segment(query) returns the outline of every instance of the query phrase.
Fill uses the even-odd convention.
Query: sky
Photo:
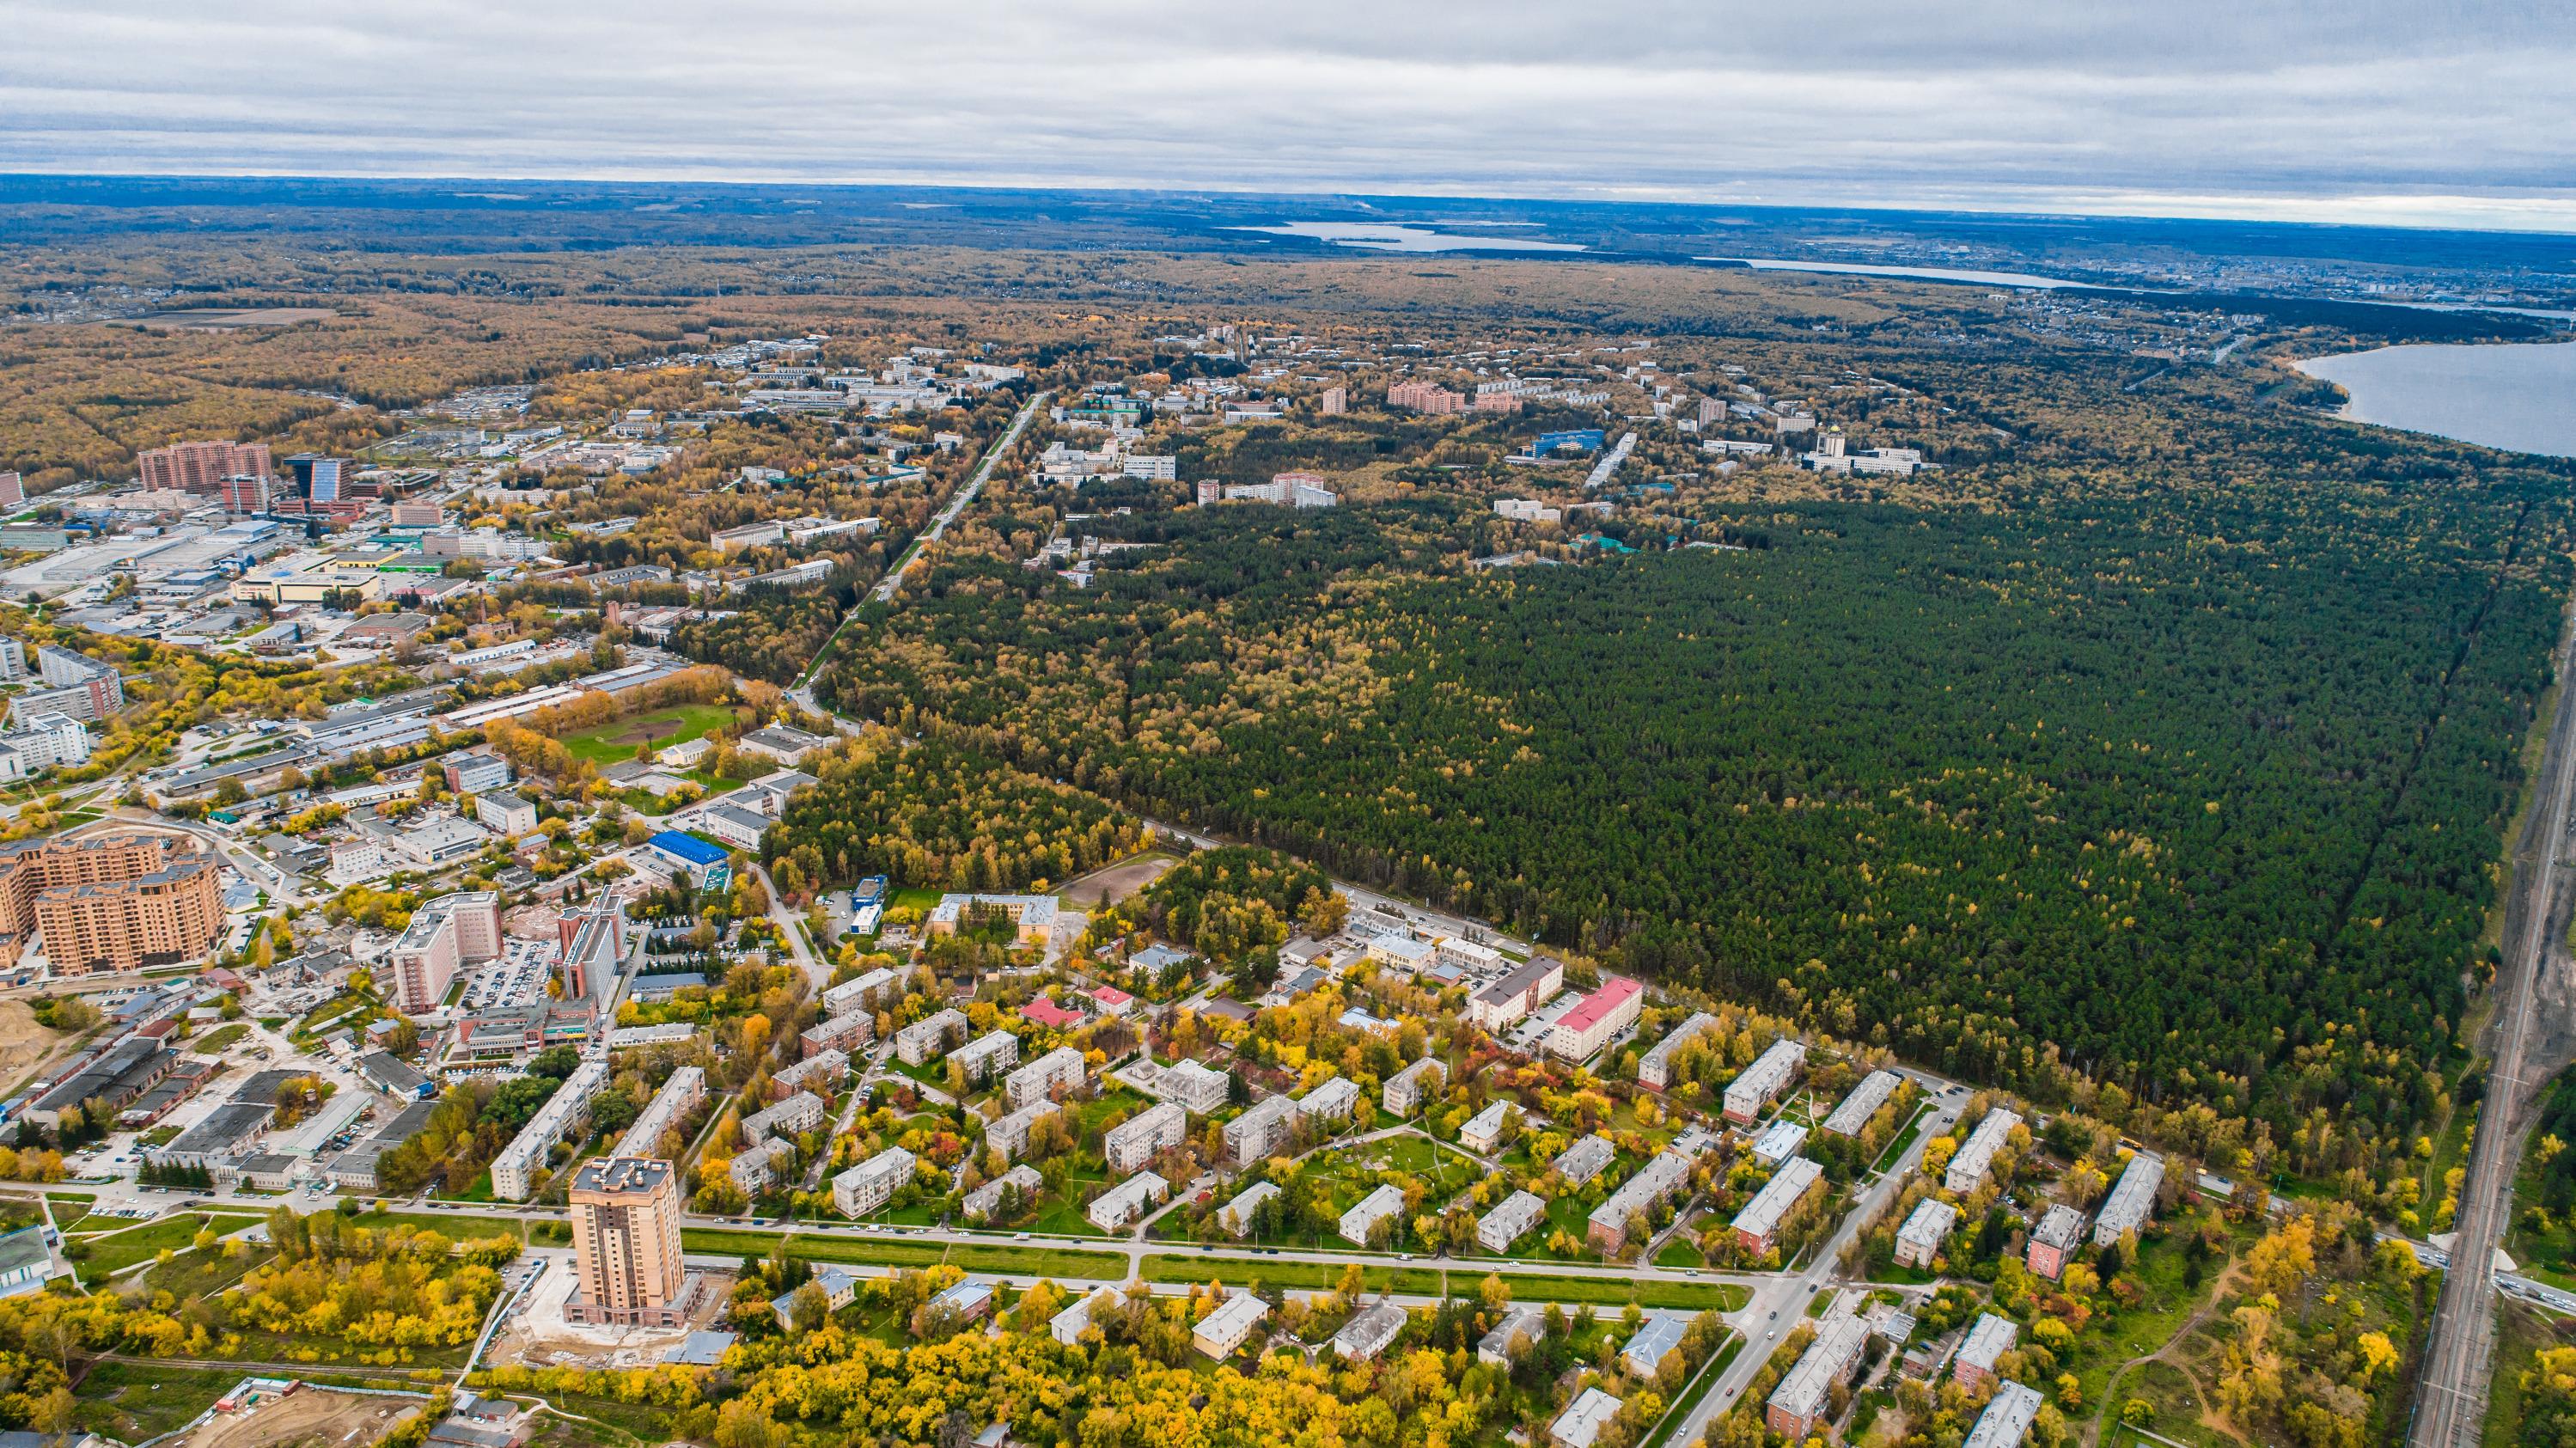
[[[789,0],[710,3],[518,0],[0,0],[0,171],[885,182],[1148,187],[1898,206],[2576,230],[2576,4],[2429,0],[1857,3],[1847,0],[1479,0],[1471,5],[1303,0],[1290,4]]]

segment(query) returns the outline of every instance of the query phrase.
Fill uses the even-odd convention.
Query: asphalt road
[[[942,538],[946,529],[980,493],[1002,457],[1018,439],[1035,413],[1052,394],[1043,390],[1031,396],[999,440],[988,451],[973,477],[955,494],[916,543],[867,596],[874,602],[887,602],[893,598],[907,572],[928,544]]]
[[[1874,1181],[1824,1245],[1808,1253],[1805,1266],[1789,1273],[1758,1275],[1751,1302],[1730,1320],[1748,1343],[1665,1442],[1684,1446],[1698,1442],[1713,1419],[1732,1408],[1778,1347],[1778,1339],[1799,1325],[1812,1298],[1840,1284],[1842,1252],[1879,1216],[1919,1166],[1930,1141],[1955,1123],[1969,1096],[1964,1089],[1952,1094],[1948,1081],[1907,1070],[1924,1089],[1934,1109],[1894,1167]]]
[[[2486,1102],[2462,1184],[2455,1242],[2423,1356],[2409,1441],[2413,1448],[2471,1448],[2481,1435],[2493,1354],[2495,1273],[2492,1259],[2511,1212],[2511,1183],[2519,1162],[2536,1081],[2530,1055],[2536,1036],[2536,1002],[2554,938],[2559,875],[2576,795],[2576,698],[2563,694],[2545,746],[2532,818],[2519,845],[2506,922],[2506,942]],[[2576,688],[2576,634],[2562,641],[2557,673],[2563,688]]]

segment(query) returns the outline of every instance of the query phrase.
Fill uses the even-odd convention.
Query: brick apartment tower
[[[209,495],[222,492],[225,480],[246,475],[264,478],[274,476],[270,448],[264,443],[239,444],[221,440],[181,443],[142,452],[137,458],[142,484],[147,489],[169,489]]]
[[[632,1157],[605,1157],[588,1160],[577,1171],[569,1196],[579,1280],[578,1294],[565,1304],[567,1322],[680,1327],[688,1313],[680,1232],[682,1205],[675,1167],[667,1161]]]
[[[197,959],[207,951],[224,923],[218,865],[211,852],[171,837],[133,832],[23,842],[0,849],[0,956],[13,960],[32,930],[41,930],[55,975],[65,977]]]

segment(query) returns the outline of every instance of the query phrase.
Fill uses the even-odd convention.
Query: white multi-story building
[[[1113,1233],[1122,1230],[1168,1196],[1169,1184],[1151,1171],[1137,1173],[1095,1198],[1085,1215],[1100,1231]]]
[[[475,891],[438,897],[422,904],[389,955],[395,1006],[406,1014],[423,1014],[440,1008],[461,965],[495,959],[503,950],[497,892]]]
[[[525,1201],[534,1189],[534,1175],[543,1166],[547,1153],[564,1138],[576,1122],[586,1119],[591,1103],[609,1080],[609,1064],[604,1058],[582,1061],[492,1161],[490,1169],[494,1197],[508,1201]]]
[[[1704,1012],[1695,1012],[1640,1058],[1637,1075],[1641,1084],[1660,1091],[1668,1087],[1671,1057],[1693,1039],[1714,1029],[1718,1024],[1716,1017]]]
[[[610,1155],[614,1157],[660,1158],[659,1144],[662,1135],[697,1109],[706,1099],[704,1070],[695,1066],[678,1066],[623,1135]]]
[[[1778,1119],[1767,1125],[1752,1144],[1751,1154],[1766,1165],[1776,1166],[1796,1155],[1805,1142],[1809,1132],[1807,1126],[1785,1119]]]
[[[810,1090],[809,1083],[835,1084],[847,1075],[850,1068],[848,1054],[837,1048],[825,1048],[805,1057],[795,1064],[776,1072],[772,1079],[777,1084],[791,1090]]]
[[[1848,1093],[1821,1125],[1822,1131],[1847,1137],[1856,1137],[1894,1094],[1901,1080],[1894,1072],[1881,1069],[1872,1071]]]
[[[1362,1096],[1356,1084],[1346,1078],[1336,1076],[1315,1087],[1297,1102],[1299,1113],[1310,1120],[1322,1123],[1345,1121],[1351,1117]]]
[[[1193,1329],[1193,1343],[1204,1355],[1221,1362],[1238,1352],[1270,1311],[1268,1303],[1248,1292],[1239,1292],[1230,1295]]]
[[[1999,1385],[1962,1444],[1962,1448],[2019,1448],[2027,1439],[2046,1400],[2038,1391],[2018,1382],[2006,1381]]]
[[[1460,1145],[1480,1155],[1490,1155],[1499,1147],[1508,1121],[1519,1110],[1511,1101],[1496,1099],[1460,1128]]]
[[[1243,1238],[1251,1232],[1258,1208],[1265,1202],[1280,1195],[1280,1188],[1267,1180],[1248,1187],[1218,1211],[1219,1223],[1236,1238]]]
[[[1536,1227],[1545,1217],[1547,1203],[1534,1194],[1524,1190],[1517,1191],[1494,1208],[1479,1222],[1476,1231],[1477,1242],[1486,1251],[1497,1254],[1507,1253],[1516,1242]]]
[[[958,1062],[968,1083],[980,1083],[1015,1065],[1018,1059],[1019,1041],[1008,1031],[994,1030],[951,1053],[950,1060]]]
[[[1381,1185],[1342,1215],[1338,1225],[1338,1234],[1355,1246],[1366,1247],[1370,1245],[1370,1234],[1383,1222],[1391,1220],[1403,1210],[1404,1193],[1393,1185]]]
[[[890,1147],[865,1161],[846,1170],[833,1178],[832,1189],[835,1206],[846,1218],[861,1218],[883,1208],[903,1185],[913,1179],[918,1161],[910,1151],[897,1147]]]
[[[899,1029],[894,1034],[896,1054],[907,1065],[919,1066],[948,1049],[952,1041],[962,1040],[971,1026],[963,1012],[949,1007]]]
[[[1869,1338],[1868,1323],[1847,1313],[1825,1320],[1806,1351],[1780,1381],[1766,1405],[1767,1426],[1795,1442],[1813,1436],[1827,1419],[1832,1387],[1849,1381]]]
[[[1087,1068],[1081,1051],[1064,1045],[1011,1072],[1005,1080],[1004,1098],[1012,1109],[1017,1110],[1052,1099],[1058,1089],[1069,1091],[1079,1088],[1087,1078]]]
[[[1390,1302],[1382,1301],[1352,1317],[1330,1340],[1331,1349],[1346,1362],[1369,1362],[1379,1357],[1401,1332],[1409,1319],[1405,1309]]]
[[[1424,1057],[1387,1078],[1382,1087],[1382,1106],[1390,1113],[1400,1117],[1410,1117],[1420,1108],[1425,1092],[1442,1090],[1446,1073],[1444,1064],[1436,1058]]]
[[[1727,1120],[1738,1125],[1750,1125],[1789,1084],[1804,1062],[1805,1046],[1794,1038],[1784,1037],[1777,1040],[1727,1086],[1723,1094],[1723,1112]]]
[[[1183,1059],[1162,1073],[1158,1085],[1165,1099],[1176,1103],[1193,1115],[1209,1115],[1223,1108],[1230,1094],[1231,1076],[1228,1072],[1212,1069],[1192,1059]]]
[[[988,1124],[985,1134],[985,1146],[1001,1153],[1006,1162],[1026,1151],[1030,1130],[1037,1121],[1059,1109],[1051,1102],[1042,1101],[1006,1114]]]
[[[1783,1164],[1730,1223],[1744,1249],[1756,1257],[1770,1252],[1776,1244],[1778,1230],[1801,1203],[1823,1183],[1823,1167],[1809,1158],[1794,1157]]]
[[[1944,1185],[1953,1195],[1966,1195],[1983,1183],[1997,1154],[2006,1144],[2011,1131],[2022,1124],[2023,1118],[2011,1110],[1998,1107],[1989,1111],[1953,1156],[1946,1171]]]
[[[827,1118],[827,1108],[821,1098],[810,1092],[797,1091],[778,1102],[742,1120],[740,1126],[746,1142],[756,1144],[774,1135],[791,1137],[819,1129]]]
[[[1551,1166],[1569,1189],[1582,1187],[1600,1175],[1615,1160],[1615,1147],[1607,1138],[1597,1133],[1592,1133],[1573,1143],[1555,1158]]]
[[[1059,1343],[1068,1346],[1077,1345],[1083,1332],[1091,1328],[1094,1312],[1106,1308],[1115,1308],[1124,1300],[1116,1288],[1104,1286],[1076,1300],[1050,1320],[1050,1335]]]
[[[2159,1154],[2141,1151],[2134,1154],[2098,1213],[2092,1234],[2096,1246],[2108,1246],[2121,1240],[2125,1233],[2143,1228],[2151,1217],[2164,1173],[2164,1160]]]
[[[796,1154],[795,1146],[785,1139],[774,1139],[745,1150],[731,1160],[728,1174],[733,1185],[748,1198],[756,1198],[768,1192],[777,1184],[781,1171],[793,1165]]]
[[[960,1210],[967,1221],[987,1221],[999,1206],[1006,1192],[1017,1191],[1024,1201],[1032,1199],[1044,1188],[1043,1178],[1032,1168],[1024,1164],[1014,1166],[1007,1172],[965,1196]]]
[[[834,1015],[873,1007],[892,995],[900,988],[904,976],[893,969],[878,968],[825,990],[821,998],[825,1015]]]
[[[86,762],[91,755],[91,741],[81,722],[63,713],[48,713],[29,717],[18,727],[0,731],[0,784],[37,776],[53,768]]]
[[[1223,1126],[1223,1136],[1228,1153],[1238,1165],[1246,1165],[1267,1158],[1287,1139],[1289,1124],[1296,1114],[1294,1102],[1285,1096],[1274,1095],[1263,1099]]]
[[[1936,1199],[1926,1198],[1918,1204],[1897,1232],[1894,1257],[1898,1265],[1928,1270],[1955,1225],[1958,1214],[1956,1208]]]
[[[1611,1038],[1640,1018],[1643,1001],[1643,988],[1632,978],[1606,975],[1598,989],[1559,1016],[1547,1035],[1546,1050],[1563,1061],[1582,1062],[1602,1050]]]
[[[1179,1147],[1186,1139],[1186,1112],[1175,1102],[1162,1102],[1106,1133],[1103,1140],[1104,1156],[1111,1170],[1123,1173],[1136,1171],[1162,1152]]]
[[[1465,1015],[1469,1022],[1491,1032],[1499,1032],[1518,1022],[1558,993],[1563,987],[1563,963],[1552,956],[1538,955],[1470,997]]]

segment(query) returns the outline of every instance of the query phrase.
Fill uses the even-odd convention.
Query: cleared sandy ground
[[[308,1387],[245,1414],[219,1414],[189,1437],[183,1448],[357,1448],[380,1439],[400,1416],[419,1407],[418,1400],[342,1393]]]

